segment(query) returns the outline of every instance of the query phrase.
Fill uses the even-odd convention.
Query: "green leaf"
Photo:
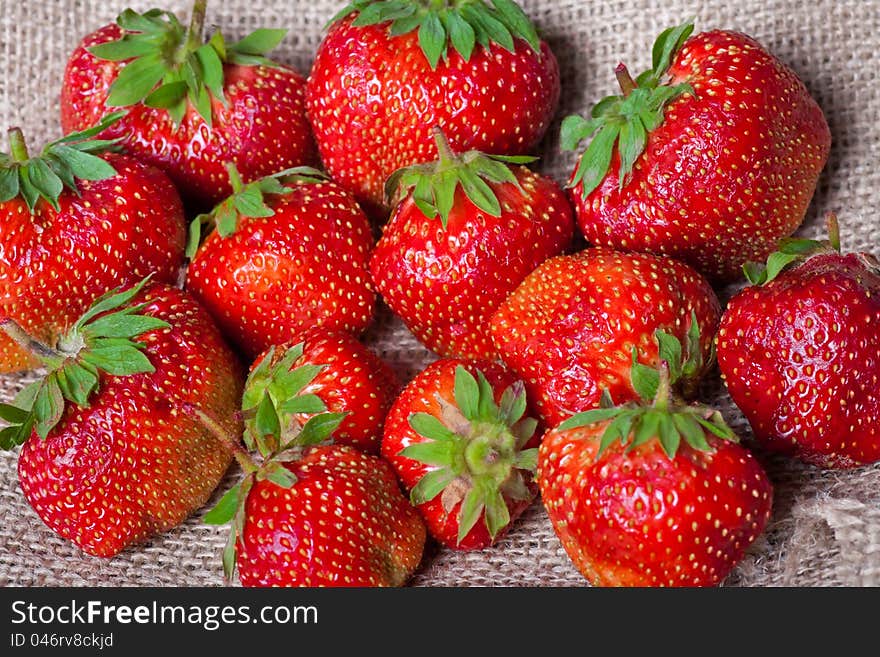
[[[176,105],[185,100],[187,93],[187,83],[181,79],[176,81],[163,84],[147,95],[143,102],[146,106],[156,108],[167,109]]]
[[[440,468],[429,472],[424,475],[413,488],[410,493],[410,499],[413,505],[419,505],[431,500],[441,493],[448,485],[454,481],[457,477],[450,468]]]
[[[478,418],[486,421],[497,422],[499,414],[499,410],[494,398],[494,390],[492,386],[488,381],[482,371],[477,370],[477,378],[479,390]]]
[[[408,423],[417,434],[435,441],[453,441],[456,435],[436,417],[428,413],[418,412],[410,415],[408,419]]]
[[[476,38],[474,29],[461,16],[457,9],[454,8],[443,14],[443,20],[451,41],[454,48],[462,57],[465,61],[469,61],[476,43]]]
[[[463,18],[474,27],[476,32],[483,32],[488,40],[497,44],[510,52],[514,52],[515,46],[513,37],[506,26],[491,14],[490,9],[481,2],[463,5],[460,9]]]
[[[60,209],[58,202],[58,198],[64,186],[60,178],[51,170],[46,162],[42,159],[37,158],[29,161],[26,169],[30,182],[42,198],[49,202],[56,211]]]
[[[51,373],[45,379],[36,396],[32,410],[35,417],[35,429],[40,439],[46,439],[49,432],[60,420],[63,414],[65,406],[64,399],[55,373]]]
[[[659,436],[660,442],[667,456],[671,459],[675,457],[679,446],[681,437],[677,429],[671,416],[666,414],[659,415]]]
[[[620,164],[618,175],[619,179],[619,189],[622,189],[629,180],[635,163],[644,150],[647,142],[647,133],[644,126],[638,116],[624,123],[621,127],[619,136]]]
[[[499,419],[506,425],[511,426],[520,420],[525,413],[527,406],[527,398],[524,386],[523,381],[518,381],[506,388],[502,395],[499,405]]]
[[[97,338],[92,341],[87,348],[80,352],[79,357],[82,361],[91,365],[112,375],[123,376],[152,372],[156,370],[142,351],[143,345],[137,345],[128,339],[110,338]]]
[[[203,119],[210,129],[212,126],[212,103],[211,96],[207,89],[203,85],[199,85],[197,89],[188,93],[188,98],[198,113]]]
[[[236,564],[236,558],[238,539],[235,531],[230,531],[222,554],[222,563],[224,572],[224,576],[227,582],[231,582],[234,575]]]
[[[89,406],[88,399],[99,383],[97,373],[85,365],[71,360],[60,369],[56,373],[64,398],[73,402],[83,409]]]
[[[560,148],[565,151],[574,151],[579,146],[580,142],[587,138],[603,125],[603,120],[599,119],[593,119],[587,120],[578,115],[569,115],[563,121],[561,125],[560,136]]]
[[[236,484],[225,493],[215,507],[208,512],[204,517],[203,522],[210,525],[223,525],[232,521],[239,506],[241,489],[240,484]]]
[[[454,398],[455,402],[463,416],[470,421],[478,418],[480,399],[480,389],[476,379],[463,365],[457,365],[455,370],[454,381]]]
[[[133,61],[123,67],[112,85],[106,102],[107,106],[116,107],[133,105],[144,99],[153,89],[165,74],[166,70],[158,54],[151,54]]]
[[[498,13],[514,35],[524,39],[536,53],[540,53],[540,40],[534,26],[522,9],[512,0],[492,0],[492,3]]]
[[[802,257],[797,254],[792,254],[776,251],[769,256],[767,262],[765,275],[766,279],[764,283],[772,281],[779,276],[782,271],[791,264]]]
[[[131,9],[125,9],[117,18],[117,24],[125,30],[133,32],[143,32],[149,34],[154,34],[159,33],[165,29],[165,18],[172,26],[180,24],[174,15],[169,12],[157,10],[152,10],[142,13],[138,13]]]
[[[672,417],[676,428],[684,438],[688,445],[695,449],[702,451],[711,451],[711,447],[706,440],[704,431],[701,427],[699,423],[693,415],[677,413]]]
[[[630,436],[633,424],[638,412],[633,410],[622,409],[611,421],[606,428],[600,441],[600,445],[595,458],[598,460],[607,448],[616,440],[623,444],[627,442]]]
[[[88,340],[101,337],[112,338],[134,338],[151,331],[170,327],[169,323],[158,318],[147,315],[141,315],[133,314],[135,308],[130,310],[105,315],[96,319],[83,328],[83,334]]]
[[[454,204],[456,190],[459,182],[459,178],[454,170],[448,170],[441,173],[436,177],[434,185],[435,200],[435,204],[441,218],[441,224],[445,230],[448,222],[448,218]]]
[[[307,395],[300,395],[287,399],[281,404],[279,409],[281,413],[296,414],[313,414],[327,412],[327,407],[321,398],[314,394]]]
[[[614,418],[622,412],[622,409],[618,407],[612,408],[603,408],[577,413],[559,425],[558,430],[565,431],[590,425]]]
[[[698,416],[695,416],[700,425],[718,437],[730,441],[737,442],[736,436],[718,411],[715,411],[708,420]]]
[[[127,114],[127,110],[118,110],[103,117],[100,122],[84,130],[70,133],[48,144],[46,148],[50,149],[57,145],[66,144],[75,144],[78,149],[90,143],[96,143],[91,139],[99,134],[118,121]],[[106,144],[115,143],[115,141],[102,141],[101,143]]]
[[[499,490],[495,487],[488,486],[486,491],[485,498],[485,522],[491,538],[493,539],[505,528],[510,524],[510,517],[509,510]]]
[[[412,32],[414,30],[421,25],[424,17],[420,12],[412,15],[399,18],[393,22],[389,30],[389,34],[392,36],[398,36]]]
[[[194,53],[202,69],[202,78],[204,85],[211,93],[217,99],[225,103],[223,87],[224,83],[224,73],[223,64],[218,53],[211,44],[206,44],[198,48]]]
[[[26,421],[29,415],[29,411],[6,403],[0,403],[0,418],[10,424],[21,424]]]
[[[269,465],[274,467],[269,467],[263,471],[261,478],[270,481],[281,488],[288,489],[297,483],[297,477],[289,470],[280,463],[272,463]]]
[[[19,166],[18,171],[19,177],[20,193],[30,211],[33,212],[37,201],[40,196],[39,190],[33,185],[30,179],[29,167],[25,166]]]
[[[302,354],[300,342],[300,350],[289,350],[284,357],[273,370],[269,386],[269,390],[277,400],[289,400],[297,395],[317,377],[319,373],[325,369],[326,365],[318,365],[306,364],[290,369],[294,362],[300,358]]]
[[[399,455],[406,457],[427,465],[452,467],[454,463],[456,455],[456,446],[454,442],[444,441],[430,440],[432,441],[411,444],[399,452]]]
[[[68,146],[58,145],[50,152],[67,166],[75,177],[84,180],[97,181],[111,178],[116,175],[116,171],[111,164],[102,158]],[[68,183],[67,187],[74,187]]]
[[[460,543],[468,534],[476,524],[484,508],[484,496],[476,487],[472,487],[467,493],[462,501],[458,517],[459,528],[458,533],[458,542]]]
[[[671,63],[673,57],[683,45],[684,43],[694,30],[693,18],[679,26],[665,30],[657,39],[654,44],[652,54],[652,67],[655,78],[659,80],[661,76],[665,74]]]
[[[459,174],[463,189],[467,197],[478,207],[492,216],[497,217],[501,217],[501,207],[496,195],[489,185],[477,175],[474,172],[471,168],[466,167],[459,170]]]
[[[445,29],[441,21],[437,15],[433,13],[429,13],[425,17],[421,24],[418,34],[419,44],[432,69],[436,69],[439,62],[440,57],[444,54],[446,49],[447,37]]]
[[[583,183],[582,195],[584,199],[600,185],[608,170],[612,157],[613,150],[620,133],[620,125],[616,123],[606,123],[595,135],[581,158],[571,184]]]
[[[229,46],[228,50],[247,55],[264,55],[278,46],[287,34],[287,29],[280,29],[258,28],[239,41]]]
[[[15,406],[24,410],[31,412],[36,396],[42,386],[43,382],[42,380],[32,382],[22,389],[14,398],[13,403]]]
[[[238,225],[239,214],[233,206],[234,202],[234,198],[229,198],[214,209],[214,220],[217,233],[222,237],[228,237],[232,235],[236,232]]]
[[[19,183],[18,166],[7,168],[0,167],[0,202],[6,202],[18,196],[20,190]]]
[[[348,415],[347,413],[331,413],[329,412],[316,415],[309,419],[300,432],[291,442],[294,444],[303,446],[314,445],[328,440]]]
[[[659,373],[656,369],[646,366],[638,361],[638,350],[633,346],[632,355],[632,359],[631,376],[633,388],[642,400],[648,401],[653,400],[657,393],[659,382]]]
[[[747,280],[753,285],[762,285],[767,281],[766,268],[763,264],[749,261],[743,265],[743,272]]]
[[[272,216],[276,213],[266,205],[263,199],[262,193],[257,185],[250,184],[243,190],[233,197],[235,207],[241,215],[249,217],[267,217]]]
[[[681,345],[678,339],[671,334],[659,328],[654,334],[658,344],[659,359],[668,363],[670,378],[670,383],[673,384],[681,377],[682,369],[683,357]]]
[[[634,428],[633,437],[630,448],[636,447],[646,443],[659,435],[659,427],[661,412],[657,412],[650,410],[646,410],[639,419]]]
[[[258,406],[255,418],[254,427],[260,436],[270,436],[277,437],[280,433],[281,429],[279,417],[273,401],[267,393],[262,399]]]
[[[532,449],[522,450],[517,454],[514,464],[516,468],[533,473],[536,471],[538,458],[538,448],[530,448]]]
[[[195,257],[201,242],[201,227],[204,222],[204,218],[208,215],[199,215],[189,224],[185,256],[191,260]]]

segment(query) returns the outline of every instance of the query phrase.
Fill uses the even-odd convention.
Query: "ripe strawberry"
[[[230,455],[207,430],[180,411],[183,404],[192,404],[229,418],[242,391],[240,367],[207,314],[185,292],[159,284],[141,290],[142,283],[126,291],[105,294],[52,346],[33,341],[11,320],[2,321],[2,328],[37,351],[49,375],[21,391],[13,406],[0,404],[0,416],[12,425],[0,431],[0,447],[6,450],[23,443],[18,467],[20,487],[37,514],[52,529],[90,554],[107,557],[177,525],[207,501],[230,463]],[[237,424],[228,420],[229,431]]]
[[[195,0],[189,30],[185,29],[173,14],[155,9],[140,15],[129,8],[120,14],[115,24],[107,25],[85,37],[68,60],[61,95],[61,122],[65,130],[81,129],[96,122],[112,107],[129,107],[128,115],[103,134],[122,138],[125,151],[167,172],[188,200],[200,207],[210,207],[231,193],[224,166],[232,161],[247,182],[286,168],[315,163],[317,153],[305,113],[305,79],[292,70],[263,57],[283,39],[286,30],[257,29],[237,43],[226,44],[219,28],[205,44],[202,35],[207,0]]]
[[[403,0],[391,3],[372,0],[355,0],[340,12],[318,50],[308,84],[308,112],[324,165],[332,177],[355,194],[358,200],[375,208],[383,207],[383,183],[396,169],[436,158],[431,129],[440,125],[458,151],[475,150],[512,155],[528,153],[544,134],[557,107],[560,89],[557,61],[520,8],[510,0],[492,0],[492,8],[482,0],[451,4]]]
[[[20,129],[10,129],[10,154],[0,154],[0,317],[13,319],[29,333],[44,342],[52,343],[86,310],[93,299],[113,287],[131,285],[152,273],[156,282],[175,282],[182,264],[185,235],[183,207],[173,184],[161,171],[126,156],[108,152],[111,142],[91,139],[118,118],[116,114],[90,130],[72,134],[46,145],[38,157],[30,157]],[[0,373],[34,368],[40,363],[0,331]]]
[[[753,285],[732,298],[722,319],[717,340],[719,366],[731,397],[748,419],[757,439],[769,449],[791,454],[811,464],[828,468],[851,468],[880,460],[880,344],[876,327],[880,324],[880,261],[866,253],[841,254],[836,219],[831,219],[831,241],[789,240],[782,243],[780,252],[771,255],[765,272],[753,269],[749,271]]]
[[[479,549],[493,544],[531,503],[537,491],[532,480],[536,463],[537,421],[524,416],[527,406],[523,385],[508,369],[487,360],[441,359],[429,366],[407,386],[395,402],[386,420],[381,454],[394,467],[434,537],[451,548],[464,550]]]
[[[396,586],[405,582],[419,564],[425,541],[425,526],[401,493],[391,467],[382,460],[345,445],[323,444],[342,427],[346,414],[328,412],[312,389],[316,367],[306,364],[289,369],[302,350],[294,346],[281,361],[288,367],[276,367],[262,373],[259,367],[251,373],[243,399],[246,447],[260,456],[256,462],[234,436],[207,414],[192,407],[191,411],[233,452],[244,470],[244,476],[204,519],[209,524],[233,523],[223,558],[226,579],[231,579],[237,564],[241,583],[246,586]],[[290,414],[303,411],[316,412],[304,425],[290,420]]]
[[[425,345],[444,356],[497,359],[497,353],[488,329],[489,319],[499,305],[539,263],[562,252],[573,241],[574,221],[570,205],[556,183],[523,167],[509,168],[504,162],[524,162],[530,158],[487,156],[475,151],[453,156],[441,131],[435,131],[440,159],[436,162],[400,170],[389,181],[389,191],[408,192],[395,210],[369,262],[374,283],[388,305]]]
[[[658,362],[658,350],[653,336],[658,329],[670,331],[676,339],[687,344],[689,362],[681,382],[688,395],[711,364],[712,342],[720,315],[719,302],[706,280],[683,263],[649,254],[628,254],[597,247],[574,255],[554,257],[537,268],[508,298],[491,319],[491,332],[504,362],[524,378],[529,396],[548,425],[554,426],[576,412],[597,407],[603,388],[619,403],[636,397],[628,376],[632,352],[637,350],[639,362],[654,367]]]
[[[267,390],[279,408],[283,401],[281,397],[290,394],[285,388],[272,385],[273,381],[283,380],[286,373],[306,380],[296,401],[299,407],[296,411],[279,411],[280,425],[286,426],[293,422],[304,424],[316,414],[325,411],[347,415],[333,434],[336,443],[348,445],[370,453],[378,453],[385,418],[399,388],[395,375],[381,359],[349,334],[316,329],[308,334],[303,342],[288,349],[272,347],[258,359],[252,371],[249,385],[243,401],[243,405],[255,407]]]
[[[822,111],[794,73],[753,39],[735,32],[719,31],[705,32],[692,37],[692,22],[661,33],[653,48],[653,67],[633,81],[622,64],[616,70],[624,95],[606,97],[593,108],[591,120],[571,116],[563,123],[562,146],[570,151],[595,132],[571,179],[578,223],[587,241],[615,248],[664,254],[683,260],[706,275],[718,279],[737,279],[746,260],[764,260],[780,238],[791,235],[801,223],[830,150],[830,132]]]
[[[539,450],[537,475],[543,501],[556,532],[577,569],[595,586],[707,586],[719,583],[741,559],[746,549],[761,534],[770,516],[772,487],[763,469],[751,453],[737,444],[736,438],[719,413],[698,405],[687,406],[670,397],[669,365],[665,360],[651,378],[634,368],[632,380],[643,401],[579,413],[545,436]]]
[[[252,357],[275,344],[299,341],[311,328],[320,327],[359,334],[372,320],[375,301],[367,267],[373,240],[368,220],[351,196],[318,172],[307,168],[291,169],[244,186],[233,166],[229,169],[235,194],[208,214],[199,216],[192,224],[188,255],[193,258],[188,271],[187,287],[215,318],[226,335]],[[202,223],[217,227],[197,249]]]

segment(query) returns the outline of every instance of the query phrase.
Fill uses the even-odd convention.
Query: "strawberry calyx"
[[[203,237],[215,228],[221,237],[229,237],[236,232],[242,217],[269,217],[276,213],[267,205],[264,196],[269,195],[281,195],[290,193],[294,189],[285,185],[294,183],[315,184],[327,181],[326,175],[316,169],[304,166],[287,169],[247,184],[245,184],[233,163],[228,162],[226,166],[233,191],[232,195],[217,205],[210,212],[201,214],[194,218],[189,226],[186,256],[191,259],[195,256]]]
[[[49,203],[56,211],[60,211],[59,198],[65,187],[79,195],[77,180],[95,181],[109,179],[117,174],[111,163],[97,156],[101,153],[116,150],[119,140],[101,140],[93,138],[121,118],[125,112],[117,112],[105,116],[100,123],[86,130],[71,133],[44,146],[39,156],[31,157],[21,130],[16,127],[9,129],[9,153],[0,153],[0,203],[19,197],[24,200],[30,212],[34,213],[38,201],[42,199]]]
[[[562,150],[575,151],[585,139],[593,137],[581,156],[577,167],[568,184],[570,188],[581,184],[584,199],[601,184],[608,171],[615,148],[620,155],[619,189],[623,189],[631,177],[633,166],[646,147],[649,133],[662,124],[666,106],[673,100],[685,94],[697,96],[689,83],[670,84],[663,82],[673,58],[694,30],[693,20],[679,26],[667,29],[658,37],[653,46],[652,67],[633,79],[623,64],[617,65],[615,72],[622,94],[605,97],[593,106],[589,120],[577,115],[567,116],[561,125],[560,143]]]
[[[388,23],[391,36],[398,36],[418,30],[419,45],[432,69],[436,69],[441,58],[447,62],[450,46],[468,62],[477,44],[488,50],[493,43],[513,53],[518,39],[524,40],[536,54],[541,55],[540,39],[534,26],[520,6],[512,0],[490,0],[491,6],[483,0],[353,0],[329,21],[328,26],[356,12],[357,16],[352,23],[355,27]]]
[[[674,458],[683,441],[696,450],[713,451],[706,439],[706,431],[724,440],[739,442],[737,437],[719,411],[698,403],[686,404],[675,393],[673,387],[687,369],[689,358],[681,359],[681,346],[677,338],[659,329],[655,335],[661,355],[659,366],[653,369],[639,363],[634,348],[631,375],[633,387],[641,399],[621,405],[615,405],[607,389],[603,393],[599,408],[576,414],[558,426],[557,430],[565,431],[602,422],[608,422],[600,438],[596,460],[617,440],[627,452],[656,438],[669,458]]]
[[[141,313],[147,304],[127,305],[141,290],[150,277],[125,290],[117,288],[99,297],[71,328],[52,346],[43,344],[30,336],[10,318],[0,321],[0,328],[18,343],[38,358],[48,370],[45,376],[24,388],[15,398],[12,404],[0,404],[0,417],[10,425],[0,431],[0,449],[10,449],[24,443],[34,430],[42,440],[60,422],[68,402],[87,409],[90,397],[98,390],[103,375],[125,376],[156,371],[143,351],[146,345],[134,339],[151,331],[169,327],[166,321]]]
[[[534,496],[526,484],[525,474],[534,474],[537,464],[537,448],[524,449],[536,430],[537,420],[524,416],[527,402],[523,382],[517,382],[504,391],[500,403],[496,404],[492,387],[482,372],[478,370],[476,378],[461,365],[455,369],[454,402],[437,395],[441,410],[441,418],[427,413],[413,413],[408,420],[414,432],[429,440],[409,445],[400,451],[401,455],[436,468],[423,476],[410,492],[413,505],[420,505],[439,496],[447,514],[460,504],[458,515],[458,543],[474,528],[482,513],[490,536],[494,539],[511,521],[505,497],[512,500],[530,500]]]
[[[195,0],[188,29],[170,12],[154,9],[141,13],[126,8],[115,20],[124,33],[120,39],[88,48],[89,52],[100,59],[116,62],[128,62],[111,86],[106,104],[111,107],[126,107],[142,102],[149,107],[167,110],[176,125],[180,125],[190,104],[210,127],[212,123],[212,101],[216,100],[225,105],[224,86],[224,64],[278,66],[264,56],[281,42],[288,30],[259,28],[235,43],[227,43],[220,30],[216,30],[208,41],[204,43],[203,30],[207,0]]]
[[[271,347],[248,376],[242,400],[241,417],[244,421],[243,447],[240,438],[229,434],[218,422],[203,411],[189,404],[184,410],[203,424],[234,456],[244,471],[242,479],[225,493],[215,507],[204,516],[204,523],[215,525],[232,525],[223,554],[224,572],[228,582],[233,578],[238,541],[243,534],[246,517],[245,505],[249,491],[257,481],[269,481],[283,488],[290,488],[297,483],[296,477],[285,464],[300,460],[306,448],[331,441],[333,434],[348,413],[330,413],[321,398],[303,391],[326,366],[308,364],[292,367],[303,354],[303,342],[288,348]],[[298,414],[312,414],[311,418],[303,424],[296,419]]]
[[[500,201],[488,183],[511,183],[523,191],[517,179],[508,165],[533,163],[537,158],[529,156],[512,156],[490,155],[474,150],[459,154],[453,152],[442,130],[436,125],[433,130],[439,157],[436,161],[402,168],[396,171],[388,178],[385,188],[386,198],[392,203],[411,190],[414,203],[425,216],[431,218],[439,216],[444,229],[454,204],[456,188],[460,185],[469,200],[480,209],[494,217],[500,217],[502,212]]]
[[[753,285],[763,285],[772,281],[792,265],[803,261],[814,255],[825,253],[840,253],[841,249],[839,225],[838,219],[834,213],[829,213],[826,218],[826,225],[828,233],[828,240],[817,240],[797,238],[787,238],[780,240],[776,251],[769,255],[766,264],[748,262],[743,265],[743,271],[748,281]]]

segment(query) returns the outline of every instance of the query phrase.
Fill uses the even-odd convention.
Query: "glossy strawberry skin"
[[[190,403],[218,418],[232,418],[240,399],[243,383],[241,367],[205,311],[185,292],[162,285],[152,285],[131,302],[148,304],[141,312],[164,320],[172,326],[147,333],[136,339],[146,345],[145,352],[156,371],[124,377],[104,375],[100,388],[86,409],[69,404],[62,419],[43,442],[35,433],[22,447],[18,465],[20,487],[37,514],[53,530],[91,555],[107,557],[179,524],[208,500],[231,462],[231,454],[206,429],[180,409],[183,403]],[[231,419],[221,423],[230,432],[241,431]]]
[[[522,40],[517,40],[514,54],[494,44],[489,51],[477,45],[468,63],[451,47],[447,61],[432,71],[419,46],[417,31],[394,37],[389,36],[388,23],[358,27],[352,25],[353,15],[333,25],[319,47],[308,84],[308,112],[324,165],[332,177],[355,194],[358,200],[376,208],[384,206],[383,187],[386,179],[398,168],[435,159],[437,154],[430,130],[436,125],[441,127],[456,151],[475,150],[498,154],[527,154],[543,136],[557,107],[560,90],[558,63],[546,44],[542,42],[540,57]]]
[[[880,266],[869,256],[828,253],[810,257],[805,263],[788,270],[768,284],[746,288],[731,300],[720,324],[717,347],[719,365],[730,395],[749,421],[757,439],[768,449],[794,455],[809,463],[826,468],[851,468],[880,460],[880,341],[876,330],[880,319]]]
[[[185,238],[184,212],[180,199],[170,180],[159,170],[126,156],[109,153],[103,156],[117,171],[117,176],[101,181],[78,181],[79,195],[66,189],[59,195],[59,212],[42,200],[38,202],[33,216],[20,197],[0,203],[0,315],[12,318],[31,335],[51,344],[57,336],[80,316],[96,297],[114,287],[132,285],[152,273],[156,282],[176,282],[182,264]],[[37,362],[0,331],[0,372],[10,372],[37,367]]]
[[[772,486],[757,460],[740,445],[707,435],[712,452],[699,451],[683,444],[673,459],[668,458],[656,438],[627,452],[617,441],[596,460],[600,437],[608,422],[575,429],[548,432],[539,448],[538,479],[544,504],[563,546],[579,571],[595,586],[712,586],[724,579],[763,530],[769,518],[772,499]]]
[[[422,343],[442,356],[497,359],[497,352],[488,329],[489,318],[501,303],[538,264],[570,247],[574,229],[573,213],[567,200],[555,182],[519,166],[514,173],[524,193],[511,183],[488,183],[498,198],[502,208],[501,217],[493,217],[476,207],[459,187],[445,230],[438,217],[428,218],[418,208],[410,195],[399,204],[376,247],[370,263],[373,282],[385,301]]]
[[[763,262],[781,238],[791,235],[802,222],[830,148],[830,132],[823,113],[797,76],[750,37],[733,32],[711,31],[691,37],[675,57],[670,68],[671,84],[690,83],[697,96],[683,95],[668,105],[663,123],[649,134],[645,151],[636,161],[630,181],[620,189],[618,173],[620,161],[616,151],[606,176],[598,188],[583,199],[581,184],[572,190],[578,223],[588,242],[615,248],[663,254],[682,260],[713,279],[730,280],[740,278],[745,261]]]
[[[638,348],[640,362],[654,367],[659,363],[655,332],[660,328],[672,333],[684,345],[692,310],[696,313],[700,331],[703,356],[707,360],[720,315],[720,304],[705,278],[680,262],[647,254],[628,254],[597,247],[573,255],[554,257],[537,268],[505,301],[491,319],[491,332],[503,361],[524,379],[529,397],[548,426],[559,424],[575,413],[595,408],[605,387],[617,405],[638,398],[629,381],[633,345]]]
[[[428,441],[410,426],[409,419],[413,413],[427,413],[442,420],[442,413],[438,395],[448,402],[454,403],[455,370],[460,364],[473,374],[479,370],[484,374],[495,392],[495,401],[499,402],[504,391],[517,381],[517,377],[502,365],[484,360],[445,358],[434,362],[407,385],[394,403],[386,418],[381,450],[382,457],[392,465],[404,486],[409,492],[426,474],[438,468],[399,454],[402,450],[411,445]],[[482,516],[462,540],[458,542],[460,503],[446,512],[439,495],[417,507],[432,536],[447,547],[459,550],[471,550],[482,549],[495,543],[501,536],[491,537]],[[530,506],[531,501],[511,500],[505,497],[512,523]],[[540,434],[536,433],[534,443],[525,446],[535,447]]]
[[[237,563],[241,583],[245,586],[346,586],[399,586],[408,579],[420,562],[425,540],[425,528],[417,513],[402,495],[390,466],[382,460],[346,446],[330,445],[309,448],[301,459],[284,464],[298,479],[291,488],[285,489],[267,480],[256,482],[248,495],[245,508],[246,518],[243,536],[238,540]]]
[[[191,107],[177,128],[166,111],[139,104],[131,107],[127,116],[103,133],[102,137],[124,137],[123,148],[137,158],[163,169],[177,185],[185,199],[202,209],[208,209],[231,193],[225,164],[234,162],[245,183],[290,167],[317,163],[317,152],[305,112],[305,79],[293,70],[282,67],[224,65],[226,105],[214,99],[212,127]],[[61,96],[61,124],[66,132],[90,127],[111,110],[105,104],[109,90],[125,63],[99,60],[85,48],[120,39],[123,30],[112,23],[85,37],[72,54],[66,67]]]
[[[303,355],[292,364],[291,369],[306,365],[324,366],[323,370],[299,394],[315,394],[325,403],[328,412],[348,414],[333,434],[333,443],[351,446],[367,453],[378,453],[385,417],[400,387],[395,374],[379,357],[350,334],[320,329],[315,329],[306,336],[303,345]],[[296,417],[304,425],[314,414],[301,414]]]
[[[188,270],[187,287],[215,318],[224,333],[249,356],[254,356],[272,345],[298,342],[310,330],[317,327],[359,334],[367,327],[373,316],[375,297],[369,278],[368,261],[373,242],[368,220],[351,196],[334,183],[290,183],[290,194],[267,196],[267,205],[275,214],[269,217],[242,217],[235,234],[224,238],[216,231],[209,235],[196,254]]]

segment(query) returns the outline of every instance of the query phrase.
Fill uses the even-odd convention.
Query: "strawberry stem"
[[[42,361],[49,367],[54,367],[61,364],[67,357],[67,355],[54,349],[30,336],[14,319],[6,318],[0,322],[0,329],[4,332],[22,348]]]
[[[29,155],[25,139],[20,128],[14,127],[9,129],[8,133],[9,137],[10,151],[14,161],[19,162],[24,162],[29,159]]]
[[[449,143],[442,129],[438,126],[434,126],[432,131],[438,151],[439,159],[441,166],[451,164],[457,159],[451,148]]]
[[[193,4],[190,23],[187,34],[186,47],[186,52],[194,52],[202,45],[203,37],[204,22],[206,14],[207,0],[195,0]]]
[[[656,395],[653,401],[653,407],[658,410],[665,411],[669,409],[671,383],[670,385],[670,375],[668,361],[662,360],[658,366],[659,378]]]
[[[621,61],[615,69],[615,73],[618,83],[625,98],[629,96],[637,88],[636,84],[625,65]]]
[[[257,471],[258,467],[248,453],[242,446],[237,438],[225,430],[223,426],[215,419],[191,403],[186,402],[182,405],[185,413],[200,422],[238,461],[245,473],[249,474]]]
[[[841,252],[841,247],[839,223],[836,214],[833,212],[829,212],[826,218],[826,222],[829,238],[829,242],[832,248],[838,252]]]

